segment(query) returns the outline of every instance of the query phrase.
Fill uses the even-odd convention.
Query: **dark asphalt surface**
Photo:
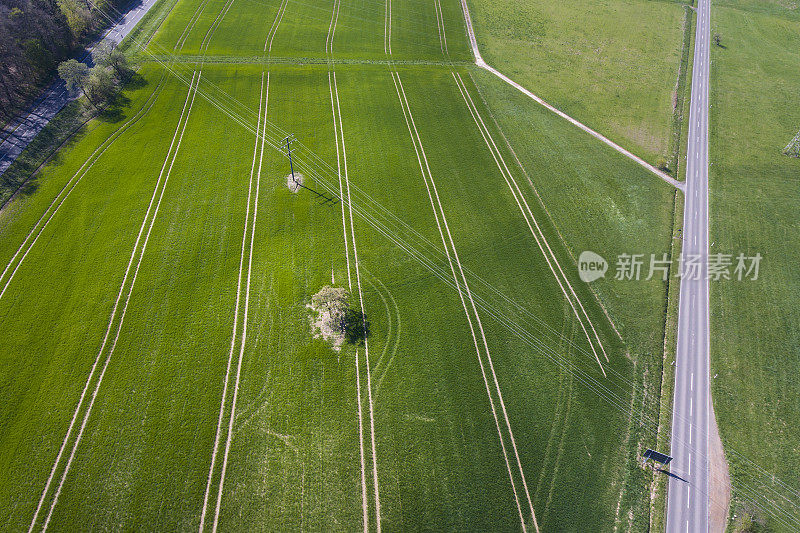
[[[711,411],[709,345],[709,282],[707,278],[707,267],[709,226],[708,221],[708,160],[710,48],[710,0],[699,0],[698,4],[690,106],[682,256],[698,256],[702,258],[697,276],[685,276],[681,278],[671,444],[671,454],[674,458],[670,466],[671,472],[683,479],[670,477],[666,528],[667,532],[707,532],[709,527],[709,426]]]

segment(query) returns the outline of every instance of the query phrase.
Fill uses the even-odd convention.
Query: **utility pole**
[[[294,136],[290,135],[285,138],[286,145],[288,157],[289,158],[291,174],[293,182],[297,183],[297,182],[294,175],[293,169],[293,165],[292,161],[291,152],[290,141],[294,140]]]
[[[291,174],[291,178],[296,187],[293,192],[295,192],[302,188],[307,190],[316,195],[319,199],[323,200],[322,204],[333,203],[338,199],[336,197],[332,198],[327,196],[308,187],[297,180],[294,174],[291,147],[291,142],[295,140],[294,134],[288,136],[283,140],[286,144],[287,155],[289,159]]]

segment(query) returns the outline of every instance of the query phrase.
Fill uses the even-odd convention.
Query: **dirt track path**
[[[532,92],[486,63],[480,54],[466,0],[461,0],[462,9],[464,13],[468,34],[476,65],[493,74],[552,112],[563,118],[626,157],[630,159],[671,185],[683,191],[684,183],[675,179],[609,139],[553,106]]]

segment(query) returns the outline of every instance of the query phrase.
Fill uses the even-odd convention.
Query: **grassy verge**
[[[675,88],[673,92],[673,113],[671,129],[669,155],[668,162],[670,170],[679,178],[681,174],[680,159],[681,152],[686,143],[683,142],[685,132],[683,127],[686,117],[687,102],[691,92],[691,68],[693,55],[694,29],[694,10],[686,4],[683,21],[683,41],[680,60]]]
[[[513,1],[473,1],[469,3],[477,38],[486,61],[557,107],[654,164],[661,157],[669,159],[673,142],[670,136],[676,68],[681,59],[683,5],[678,2],[611,1],[600,4],[582,0],[564,5],[538,1],[526,3],[524,7]],[[626,32],[616,31],[625,26]]]
[[[735,530],[743,530],[751,522],[774,531],[794,531],[800,522],[800,504],[797,497],[799,472],[795,455],[800,446],[800,387],[796,376],[800,373],[800,317],[795,303],[800,296],[800,275],[796,267],[797,243],[800,239],[796,214],[800,208],[795,192],[800,168],[798,160],[781,155],[781,151],[800,126],[796,94],[800,81],[800,14],[778,2],[720,2],[712,10],[712,31],[720,33],[722,46],[712,46],[710,210],[713,252],[764,256],[757,281],[723,281],[711,284],[712,390],[719,429],[729,462],[733,488],[732,514],[736,515]]]
[[[658,429],[656,440],[657,450],[668,453],[670,443],[674,386],[675,362],[677,343],[677,326],[680,290],[680,281],[673,276],[669,280],[664,312],[664,335],[663,356],[661,364],[661,380],[658,391],[659,398]],[[654,473],[650,488],[651,501],[650,506],[650,531],[658,532],[666,530],[666,517],[668,477]],[[670,254],[672,258],[680,256],[682,246],[681,231],[683,220],[683,195],[676,190],[674,199],[675,205],[672,226],[672,243]]]

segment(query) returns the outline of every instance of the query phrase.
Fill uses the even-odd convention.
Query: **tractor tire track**
[[[5,279],[2,290],[0,290],[0,299],[4,295],[11,281],[24,260],[42,233],[75,187],[103,154],[126,130],[135,124],[149,112],[163,87],[165,77],[163,74],[157,86],[136,114],[118,129],[111,133],[86,160],[78,170],[62,188],[37,221],[7,264],[0,276],[0,284]],[[7,278],[5,277],[21,252],[23,254]]]
[[[250,239],[248,257],[248,269],[245,290],[244,315],[242,321],[242,332],[239,340],[240,348],[236,369],[233,395],[221,470],[211,531],[217,531],[229,455],[235,421],[242,362],[247,338],[247,324],[249,313],[249,300],[252,275],[252,262],[263,159],[266,133],[270,75],[267,70],[265,86],[264,72],[262,72],[259,99],[259,108],[256,129],[256,138],[249,182],[246,214],[244,227],[238,276],[234,321],[218,420],[199,527],[200,533],[204,530],[206,516],[223,426],[225,410],[230,382],[231,368],[238,330],[238,320],[242,289],[242,277],[248,229],[250,229]],[[288,0],[283,0],[265,40],[264,51],[270,53],[273,41],[284,15]],[[251,194],[254,174],[256,178],[256,186],[252,221],[250,225]],[[225,14],[234,0],[229,0]],[[259,164],[256,170],[256,158]]]
[[[335,0],[330,21],[328,34],[326,38],[326,54],[329,66],[328,74],[335,135],[340,198],[346,198],[349,210],[350,233],[359,299],[361,310],[365,312],[357,251],[346,154],[346,150],[336,74],[332,61],[334,37],[339,15],[341,0]],[[371,373],[369,358],[369,344],[366,335],[366,318],[363,324],[365,334],[364,351],[371,449],[376,528],[381,533],[381,513],[378,475]],[[365,533],[369,530],[368,497],[366,479],[366,465],[364,445],[364,429],[361,384],[361,372],[358,348],[355,349],[355,359],[357,403],[359,420],[359,439],[362,491],[362,520]],[[352,294],[352,279],[346,220],[343,200],[342,203],[342,218],[349,287]]]
[[[46,531],[87,423],[101,383],[116,346],[144,252],[163,197],[167,182],[176,158],[187,124],[196,92],[196,83],[199,83],[199,75],[196,82],[194,76],[173,138],[140,229],[110,318],[106,333],[75,411],[67,433],[52,469],[29,528],[29,533],[34,529],[40,512],[52,482],[82,406],[92,379],[107,345],[112,330],[123,293],[141,242],[141,238],[149,218],[150,222],[133,275],[122,309],[114,338],[111,344],[78,433],[58,485],[42,530]],[[149,216],[157,196],[158,200],[152,218]]]
[[[560,288],[565,298],[569,303],[584,332],[599,366],[605,377],[606,374],[595,347],[595,341],[608,363],[608,356],[596,330],[583,305],[571,285],[530,208],[515,179],[508,168],[502,155],[478,111],[467,90],[466,86],[458,73],[453,71],[452,75],[467,106],[473,119],[490,151],[497,166],[504,178],[537,244]],[[587,329],[584,320],[592,331],[594,340]],[[580,306],[580,313],[575,305]],[[565,284],[569,291],[565,290]]]
[[[482,324],[461,264],[426,156],[405,93],[399,73],[393,71],[392,75],[410,135],[412,139],[420,167],[443,244],[447,253],[451,271],[468,321],[494,418],[521,524],[523,531],[527,529],[508,452],[501,428],[494,399],[490,388],[486,366],[490,369],[498,398],[505,419],[508,436],[517,459],[516,463],[528,501],[534,526],[538,532],[538,527],[528,492],[527,485],[516,448],[516,444],[508,420],[503,399],[499,387]],[[470,301],[470,305],[481,336],[485,354],[482,356],[478,341],[474,323],[464,298],[464,292]],[[457,264],[460,274],[460,282],[455,270]],[[435,195],[438,211],[434,202]]]

